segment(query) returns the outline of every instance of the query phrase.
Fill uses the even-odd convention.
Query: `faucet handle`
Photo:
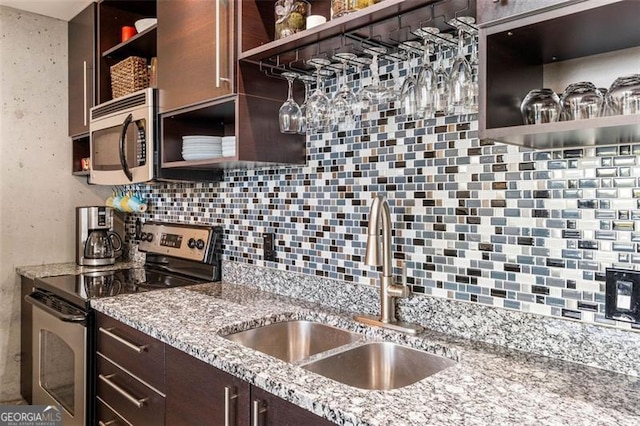
[[[398,284],[403,286],[407,286],[407,268],[406,261],[402,261],[401,266],[401,274],[400,281]]]
[[[402,261],[401,267],[402,269],[401,279],[400,283],[396,284],[398,285],[398,289],[401,293],[397,296],[399,297],[409,297],[409,296],[411,292],[407,282],[407,268],[406,261]]]

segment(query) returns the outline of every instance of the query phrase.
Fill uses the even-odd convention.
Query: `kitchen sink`
[[[242,345],[291,363],[297,362],[316,354],[357,341],[361,336],[357,334],[320,323],[310,321],[296,320],[272,324],[224,336],[227,339]]]
[[[301,367],[334,380],[357,388],[375,390],[387,390],[399,388],[412,384],[456,364],[453,360],[389,342],[372,342],[310,363]]]

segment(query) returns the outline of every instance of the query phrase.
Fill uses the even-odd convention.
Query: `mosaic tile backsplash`
[[[307,162],[306,166],[226,171],[224,183],[160,184],[139,187],[151,206],[147,213],[129,218],[130,226],[136,218],[221,225],[225,230],[225,259],[354,283],[377,285],[377,270],[363,264],[369,207],[373,193],[385,193],[389,199],[393,223],[393,255],[396,275],[405,261],[412,292],[416,293],[631,330],[632,325],[604,318],[605,267],[637,268],[640,259],[640,143],[622,145],[540,151],[478,140],[476,115],[451,116],[412,121],[390,106],[365,116],[356,131],[317,134],[307,137]],[[262,233],[275,233],[277,262],[262,261]],[[403,76],[408,71],[389,64],[381,70],[382,80],[392,85],[391,73]],[[349,81],[357,89],[371,80],[367,72]],[[331,94],[336,86],[335,79],[328,84]]]

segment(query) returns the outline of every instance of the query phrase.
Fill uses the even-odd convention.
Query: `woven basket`
[[[144,89],[149,87],[149,76],[146,59],[140,57],[132,56],[110,67],[112,96],[113,99],[124,96],[139,90]]]

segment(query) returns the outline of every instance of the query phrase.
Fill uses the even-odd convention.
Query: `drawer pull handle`
[[[104,382],[111,387],[122,396],[138,408],[142,408],[145,404],[147,398],[143,398],[139,399],[133,396],[128,392],[124,389],[109,379],[115,376],[115,374],[111,374],[106,376],[99,373],[99,378]]]
[[[110,426],[116,424],[117,424],[118,421],[116,420],[109,420],[111,421],[107,421],[106,423],[102,421],[99,421],[98,424],[100,426]]]
[[[260,426],[265,423],[262,421],[264,416],[267,411],[267,407],[262,405],[260,400],[254,400],[252,410],[252,426]]]
[[[235,404],[238,397],[238,393],[232,393],[232,388],[225,386],[224,393],[225,397],[224,406],[225,426],[231,426],[235,424],[235,410],[236,412]],[[231,404],[234,403],[233,410],[233,417],[232,414],[232,409]]]
[[[138,353],[141,353],[147,351],[147,346],[145,345],[140,346],[136,345],[117,335],[112,332],[113,328],[106,329],[100,326],[99,331],[102,333],[112,338],[120,343],[124,345],[128,348]]]

